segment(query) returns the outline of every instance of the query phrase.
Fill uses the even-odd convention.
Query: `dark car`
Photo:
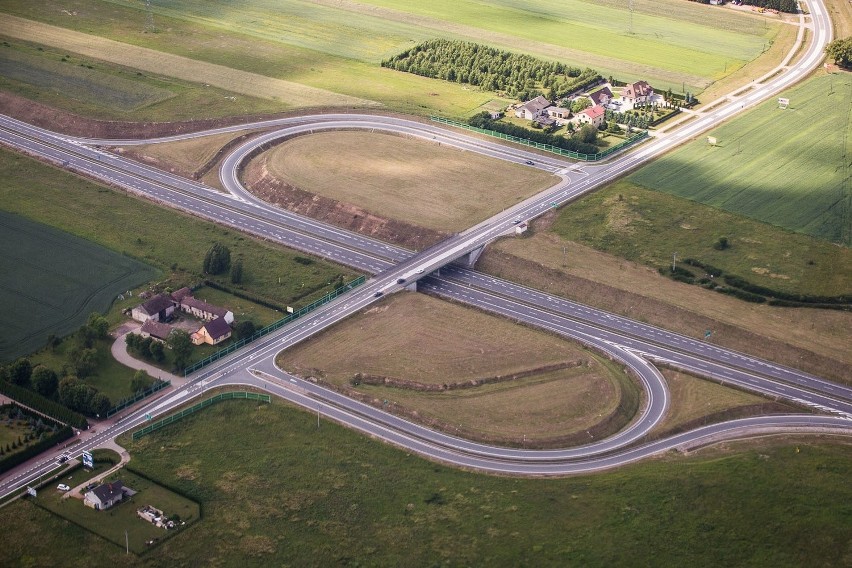
[[[527,160],[525,163],[528,165],[534,165],[534,162],[530,160]]]
[[[405,278],[399,278],[397,281],[398,284],[401,284],[405,283]]]
[[[383,292],[381,291],[377,291],[376,293],[375,291],[374,297],[379,297],[383,295]]]

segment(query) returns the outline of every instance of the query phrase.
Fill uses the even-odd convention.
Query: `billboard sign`
[[[91,453],[87,451],[83,451],[82,458],[84,468],[92,469],[94,468],[93,461],[93,457]]]

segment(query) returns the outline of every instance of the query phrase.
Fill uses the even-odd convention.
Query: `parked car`
[[[58,490],[61,491],[69,491],[70,489],[70,487],[68,485],[60,483],[57,487]]]

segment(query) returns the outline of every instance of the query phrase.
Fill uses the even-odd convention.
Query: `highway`
[[[566,474],[609,468],[673,448],[714,437],[735,437],[756,429],[852,430],[852,389],[807,374],[471,271],[446,265],[513,230],[517,218],[530,219],[601,186],[795,83],[822,61],[822,49],[832,36],[825,7],[814,1],[811,42],[796,65],[767,77],[728,101],[709,105],[709,111],[665,135],[600,165],[579,164],[485,141],[429,124],[377,115],[329,114],[289,118],[161,139],[174,140],[258,128],[274,129],[238,147],[225,161],[220,174],[229,195],[98,148],[153,142],[138,140],[91,140],[67,137],[0,115],[0,140],[8,145],[80,173],[209,220],[377,275],[363,286],[192,376],[189,384],[129,416],[88,443],[97,444],[140,425],[146,412],[160,416],[200,394],[202,389],[230,383],[253,384],[355,428],[434,459],[476,469],[521,474]],[[629,367],[645,388],[646,400],[639,415],[626,429],[610,438],[576,448],[546,452],[485,446],[438,434],[284,373],[274,367],[274,354],[377,302],[376,292],[394,293],[418,279],[423,290],[466,303],[576,339],[612,357]],[[419,254],[278,209],[257,200],[240,185],[236,173],[242,162],[260,147],[293,135],[333,128],[386,130],[520,163],[532,160],[536,166],[560,176],[559,184]],[[631,447],[664,417],[669,402],[664,382],[650,361],[666,362],[705,376],[750,390],[836,413],[835,417],[808,415],[763,417],[709,426],[662,441]],[[28,473],[2,480],[0,497],[52,467],[51,459],[36,464]],[[87,446],[76,447],[76,456]]]

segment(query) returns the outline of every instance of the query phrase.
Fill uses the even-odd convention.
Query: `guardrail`
[[[112,408],[107,412],[106,417],[108,418],[114,415],[118,412],[128,407],[158,391],[170,385],[171,381],[166,381],[158,380],[155,384],[138,394],[121,400]]]
[[[238,399],[247,400],[254,400],[267,403],[271,402],[271,395],[242,391],[236,391],[234,392],[227,392],[218,394],[177,413],[152,423],[139,430],[133,432],[132,439],[137,440],[148,434],[180,420],[185,417],[214,404],[226,400]]]
[[[580,153],[567,150],[548,144],[541,143],[495,131],[476,127],[467,124],[436,116],[430,116],[431,120],[437,122],[464,129],[527,146],[562,156],[576,159],[584,161],[598,161],[608,156],[621,149],[636,143],[648,137],[649,135],[648,131],[642,131],[634,136],[622,142],[599,153],[592,154]]]
[[[184,373],[185,377],[211,363],[272,332],[277,330],[298,318],[333,300],[342,294],[347,292],[362,284],[366,281],[366,276],[361,276],[350,282],[332,291],[321,298],[285,317],[255,332],[252,336],[245,338],[217,351],[208,357],[185,368]]]

